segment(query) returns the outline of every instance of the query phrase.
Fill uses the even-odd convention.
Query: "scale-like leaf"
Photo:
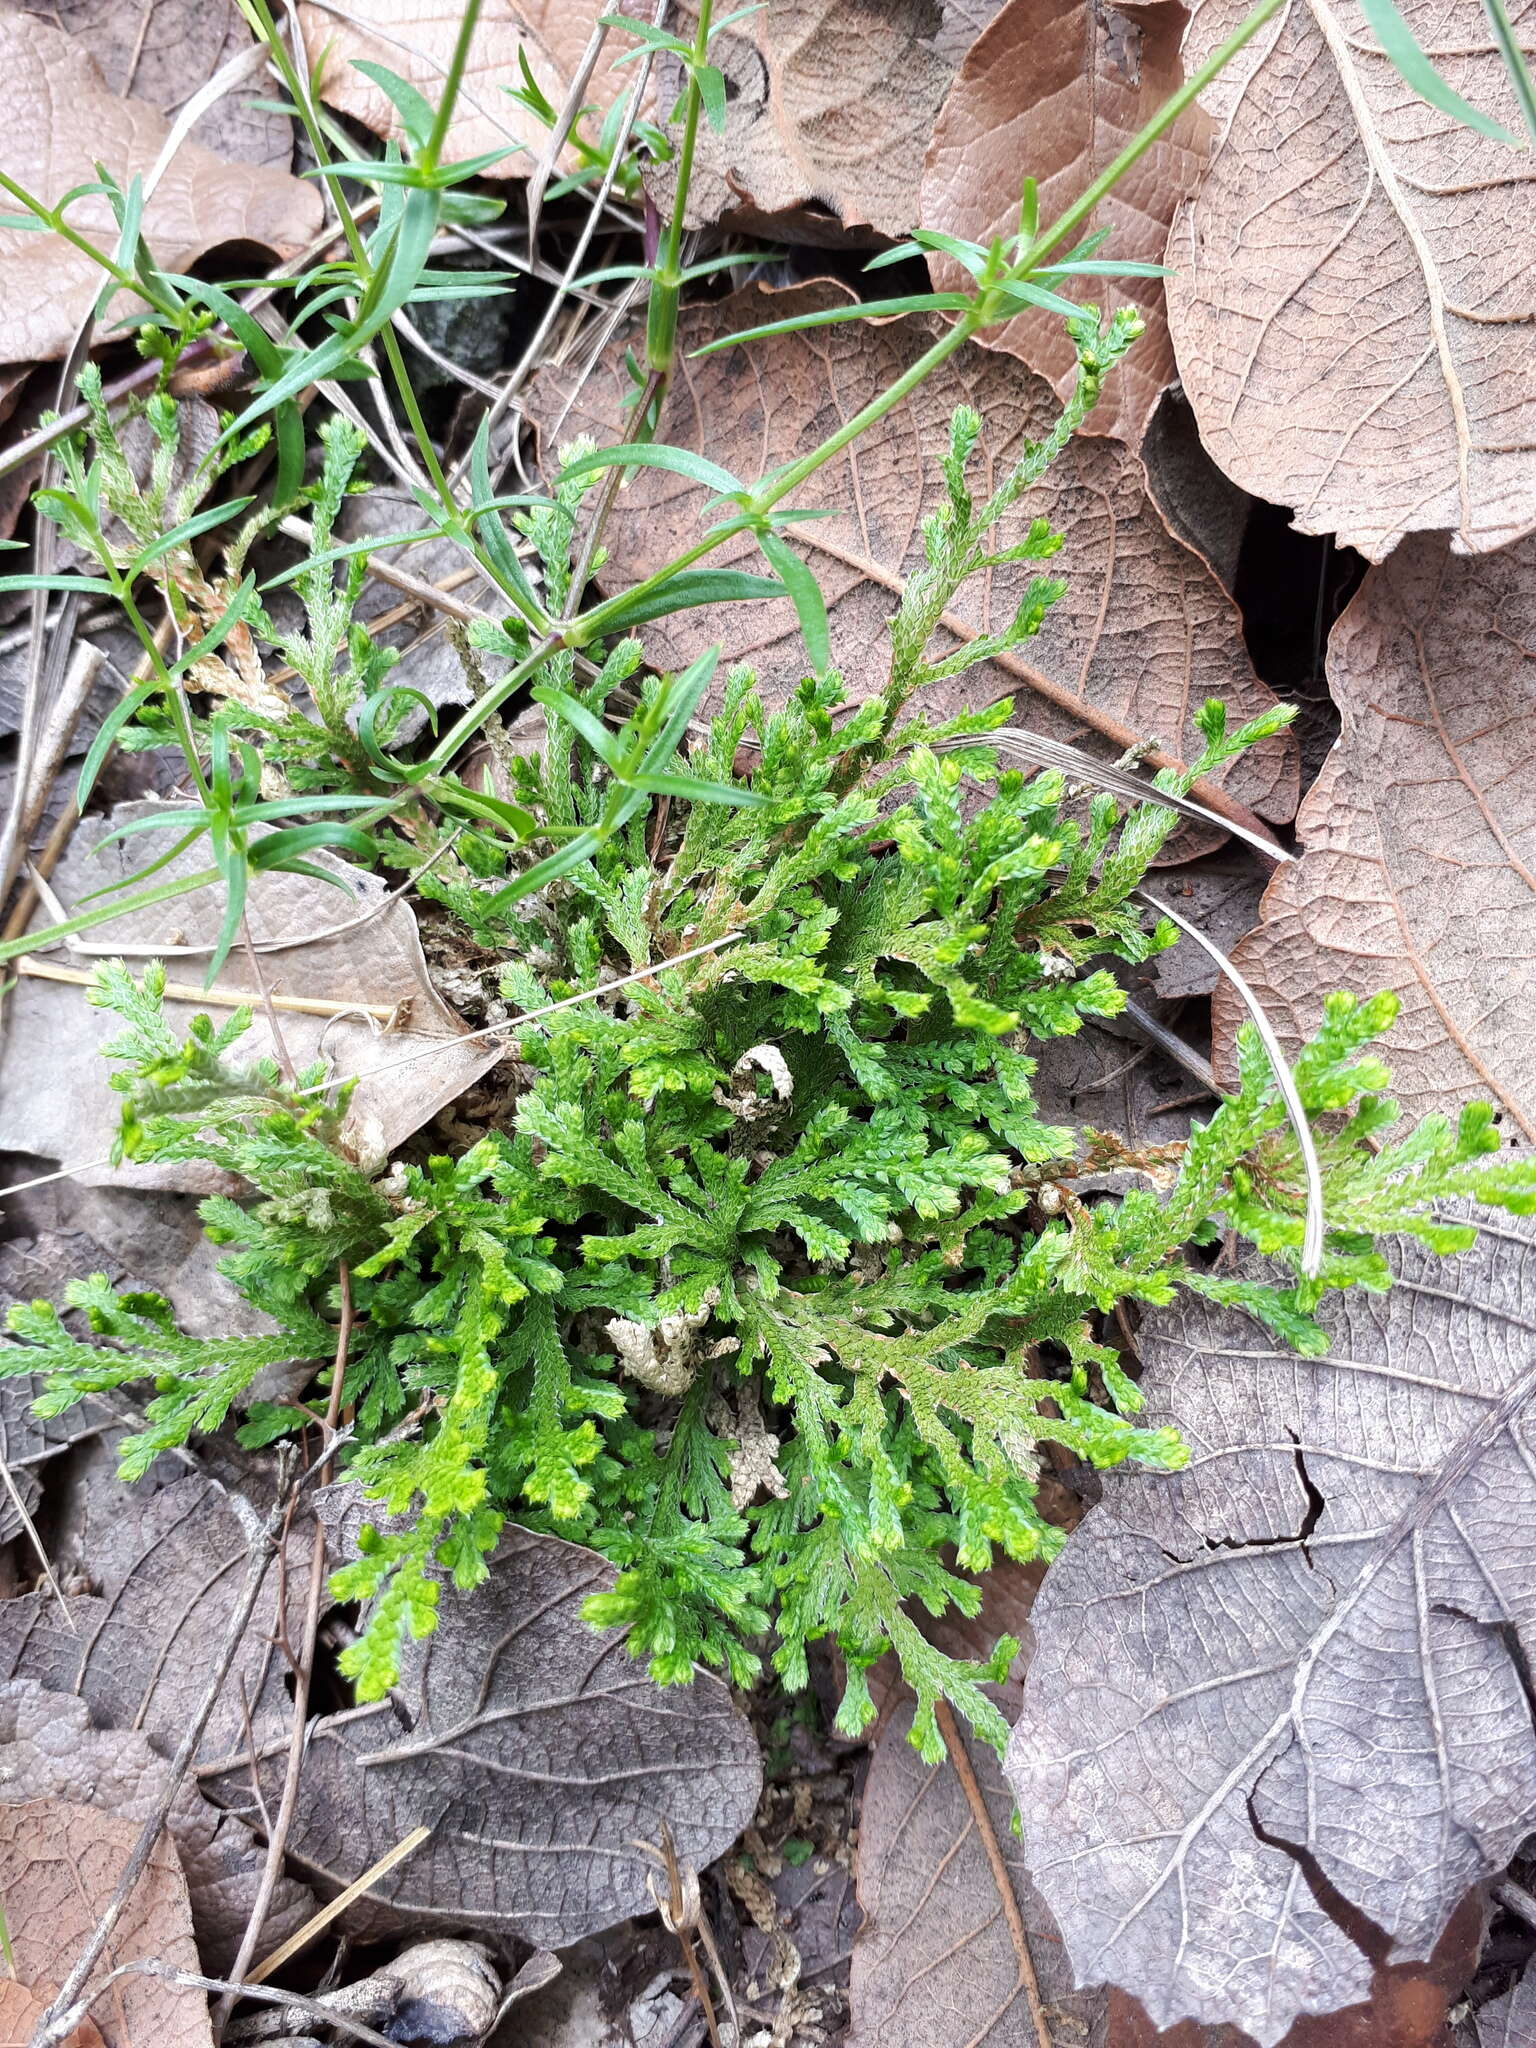
[[[1465,1891],[1504,1865],[1536,1819],[1536,1737],[1527,1677],[1536,1628],[1536,1224],[1489,1221],[1473,1250],[1442,1263],[1412,1245],[1394,1250],[1395,1287],[1323,1306],[1329,1353],[1303,1361],[1241,1315],[1199,1306],[1156,1315],[1144,1330],[1146,1423],[1176,1420],[1193,1456],[1182,1475],[1115,1478],[1067,1545],[1035,1607],[1036,1650],[1007,1766],[1023,1817],[1029,1867],[1062,1928],[1079,1980],[1129,1987],[1161,2026],[1181,2016],[1235,2023],[1268,2048],[1300,2013],[1333,2011],[1363,1997],[1373,1980],[1359,1915],[1380,1930],[1387,1960],[1427,1958]]]

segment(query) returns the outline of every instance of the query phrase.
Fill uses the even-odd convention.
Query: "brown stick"
[[[257,1948],[280,1870],[297,1798],[305,1748],[306,1724],[325,1574],[325,1531],[318,1515],[314,1522],[308,1594],[303,1636],[294,1668],[291,1736],[280,1803],[270,1834],[259,1886],[230,1975],[233,1984],[240,1984]],[[353,1322],[353,1308],[349,1268],[344,1260],[338,1264],[340,1311],[318,1480],[323,1484],[330,1464],[332,1440],[336,1432]],[[214,2017],[215,2030],[220,2034],[236,1999],[234,1992],[226,1993]]]
[[[143,1826],[105,1910],[32,2036],[30,2048],[51,2048],[68,2038],[79,2021],[73,2009],[110,1939],[148,1863],[184,1781],[250,1621],[273,1555],[287,1506],[288,1487],[284,1484],[251,1550],[245,1578],[199,1708],[170,1765],[159,1799]]]
[[[264,989],[256,993],[219,986],[204,988],[194,984],[166,981],[164,992],[166,999],[227,1008],[247,1007],[257,1000],[274,1009],[329,1018],[344,1014],[363,1013],[387,1023],[396,1015],[400,1006],[267,994]],[[27,954],[15,961],[13,971],[23,976],[79,986],[91,985],[94,973],[62,967]]]
[[[948,1702],[940,1700],[936,1708],[937,1719],[951,1761],[960,1780],[997,1889],[1015,1951],[1018,1969],[1017,1988],[1023,1990],[1038,2048],[1053,2048],[1025,1927],[992,1820],[962,1736]]]

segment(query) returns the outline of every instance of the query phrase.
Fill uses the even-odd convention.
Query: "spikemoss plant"
[[[1371,1040],[1391,1022],[1392,1000],[1335,997],[1295,1069],[1323,1165],[1329,1233],[1320,1275],[1300,1277],[1304,1190],[1296,1141],[1258,1039],[1241,1038],[1239,1090],[1181,1145],[1144,1160],[1117,1139],[1048,1125],[1031,1092],[1038,1048],[1125,1003],[1112,963],[1145,961],[1176,937],[1130,897],[1177,820],[1168,808],[1074,797],[1057,774],[1000,770],[987,738],[1007,706],[930,723],[921,687],[1028,638],[1063,587],[1042,572],[1004,632],[931,662],[929,638],[963,580],[996,561],[1048,560],[1060,543],[1042,522],[1008,517],[1081,419],[1136,322],[1078,322],[1079,385],[1056,430],[979,506],[966,479],[982,423],[957,413],[925,556],[894,618],[888,686],[851,708],[834,674],[808,677],[770,714],[749,671],[737,671],[671,784],[581,854],[582,832],[612,805],[615,702],[633,687],[641,715],[663,687],[623,641],[583,685],[568,651],[543,666],[544,745],[511,764],[517,802],[571,832],[564,871],[530,892],[471,824],[420,884],[504,956],[503,995],[522,1013],[587,990],[591,997],[508,1032],[525,1077],[512,1117],[459,1155],[363,1164],[338,1143],[340,1095],[319,1070],[284,1085],[274,1067],[231,1068],[243,1015],[177,1042],[160,1012],[164,973],[105,966],[92,996],[126,1027],[110,1047],[129,1154],[209,1161],[245,1176],[254,1198],[203,1205],[227,1273],[281,1334],[208,1342],[179,1336],[164,1302],[84,1280],[67,1293],[95,1334],[78,1339],[44,1303],[15,1310],[3,1370],[41,1373],[50,1413],[105,1387],[147,1386],[145,1422],[123,1453],[127,1474],[243,1406],[263,1365],[297,1357],[329,1371],[339,1265],[347,1265],[357,1316],[342,1395],[356,1419],[345,1467],[379,1507],[335,1593],[366,1604],[367,1626],[342,1661],[365,1700],[392,1683],[402,1634],[430,1631],[440,1598],[470,1596],[506,1518],[593,1544],[618,1567],[589,1619],[621,1627],[659,1680],[686,1681],[700,1661],[750,1684],[766,1659],[791,1687],[805,1684],[810,1643],[835,1638],[849,1678],[838,1724],[854,1732],[871,1718],[865,1670],[890,1645],[919,1699],[913,1739],[933,1756],[941,1697],[997,1743],[1006,1729],[980,1684],[1008,1661],[958,1662],[925,1641],[914,1612],[975,1611],[993,1557],[1050,1558],[1062,1537],[1035,1505],[1044,1442],[1092,1464],[1176,1468],[1186,1455],[1174,1431],[1139,1426],[1137,1386],[1103,1331],[1119,1303],[1167,1303],[1180,1288],[1244,1306],[1302,1351],[1323,1344],[1312,1312],[1325,1289],[1388,1284],[1377,1234],[1409,1230],[1442,1250],[1470,1239],[1430,1206],[1453,1196],[1536,1209],[1536,1168],[1501,1156],[1488,1110],[1426,1121],[1404,1139]],[[558,587],[587,476],[523,520]],[[1285,723],[1282,711],[1231,734],[1214,703],[1186,786]],[[1229,1278],[1205,1251],[1224,1229],[1275,1258],[1273,1283]],[[1144,1180],[1120,1197],[1080,1196],[1073,1183],[1107,1159]],[[255,1406],[242,1433],[256,1443],[303,1424],[299,1410]],[[655,962],[654,976],[605,996],[602,985]],[[668,970],[667,958],[727,938],[732,943]]]

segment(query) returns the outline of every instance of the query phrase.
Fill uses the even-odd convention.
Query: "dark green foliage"
[[[93,999],[121,1012],[125,1147],[141,1158],[211,1158],[246,1175],[256,1199],[204,1207],[234,1280],[288,1335],[201,1345],[175,1335],[163,1306],[85,1282],[70,1291],[102,1342],[76,1341],[44,1306],[18,1311],[8,1369],[44,1372],[54,1410],[92,1388],[151,1378],[157,1390],[128,1464],[217,1423],[272,1357],[331,1358],[338,1264],[348,1265],[357,1316],[343,1396],[356,1415],[346,1466],[381,1508],[335,1592],[369,1603],[369,1626],[342,1661],[365,1699],[392,1682],[402,1633],[431,1628],[443,1569],[467,1593],[506,1516],[593,1544],[620,1568],[590,1619],[621,1626],[661,1680],[686,1680],[699,1660],[749,1683],[765,1655],[790,1686],[804,1685],[808,1644],[835,1637],[849,1671],[841,1727],[869,1720],[865,1669],[891,1644],[920,1700],[913,1739],[936,1753],[935,1703],[945,1696],[993,1741],[1006,1731],[978,1682],[1000,1667],[956,1663],[926,1643],[912,1615],[978,1608],[977,1578],[996,1556],[1049,1559],[1062,1539],[1034,1503],[1042,1442],[1095,1465],[1182,1463],[1177,1436],[1137,1426],[1138,1391],[1103,1328],[1118,1303],[1166,1303],[1180,1284],[1247,1307],[1302,1350],[1322,1343],[1311,1313],[1325,1288],[1387,1284],[1375,1232],[1411,1229],[1442,1250],[1467,1241],[1429,1205],[1455,1196],[1536,1209],[1536,1170],[1504,1159],[1485,1109],[1390,1139],[1399,1116],[1369,1042],[1391,1022],[1392,1004],[1337,997],[1295,1069],[1323,1162],[1330,1232],[1321,1276],[1299,1277],[1304,1202],[1299,1153],[1261,1046],[1244,1036],[1240,1090],[1171,1158],[1129,1158],[1108,1134],[1086,1152],[1141,1171],[1148,1187],[1111,1200],[1078,1197],[1079,1134],[1044,1123],[1033,1098],[1034,1047],[1124,1005],[1112,963],[1142,961],[1174,940],[1129,900],[1176,817],[1068,796],[1058,775],[1001,772],[985,738],[1007,707],[929,727],[919,699],[932,624],[963,578],[999,555],[1046,558],[1057,542],[1037,521],[1005,548],[992,529],[1073,430],[1136,323],[1076,328],[1084,370],[1060,430],[977,508],[965,481],[980,422],[956,417],[944,505],[893,628],[891,682],[879,698],[849,710],[834,675],[804,680],[774,716],[741,671],[669,792],[615,817],[610,702],[639,669],[628,642],[584,685],[567,653],[545,665],[546,744],[514,765],[518,798],[584,850],[530,881],[467,830],[431,889],[507,960],[502,991],[521,1013],[592,994],[511,1033],[529,1073],[512,1122],[462,1153],[370,1174],[345,1157],[311,1075],[287,1091],[272,1070],[232,1074],[224,1057],[243,1020],[175,1045],[158,1015],[159,976],[105,969]],[[1269,1286],[1231,1279],[1206,1251],[1223,1229],[1258,1246],[1295,1277]],[[1203,713],[1206,775],[1282,720],[1229,734],[1215,705]],[[571,531],[564,499],[532,520],[556,584]],[[1042,580],[985,655],[1034,631],[1060,586]],[[603,982],[726,937],[734,943],[604,997]],[[258,1408],[244,1433],[263,1442],[302,1416]],[[640,682],[637,731],[665,686]],[[704,801],[727,785],[749,802]]]

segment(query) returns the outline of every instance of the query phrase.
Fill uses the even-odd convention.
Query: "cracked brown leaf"
[[[1376,1958],[1404,1963],[1430,1957],[1464,1893],[1505,1864],[1536,1819],[1536,1736],[1525,1676],[1536,1635],[1536,1223],[1490,1218],[1473,1250],[1447,1261],[1402,1242],[1388,1252],[1397,1280],[1388,1295],[1330,1296],[1319,1312],[1330,1350],[1315,1360],[1293,1355],[1247,1317],[1194,1303],[1149,1316],[1141,1332],[1147,1424],[1176,1423],[1193,1455],[1183,1474],[1107,1476],[1104,1496],[1069,1540],[1034,1608],[1035,1650],[1006,1767],[1022,1813],[1027,1864],[1062,1929],[1079,1980],[1129,1987],[1160,2026],[1183,2016],[1237,2025],[1268,2048],[1299,2014],[1332,2012],[1366,1996],[1374,1964],[1345,1927],[1374,1924]]]
[[[470,1598],[445,1589],[434,1634],[406,1648],[400,1689],[415,1719],[405,1729],[390,1701],[325,1717],[313,1729],[288,1848],[296,1864],[330,1886],[346,1885],[419,1824],[432,1828],[430,1839],[375,1886],[373,1896],[421,1923],[483,1926],[547,1947],[563,1946],[650,1907],[641,1841],[655,1842],[665,1820],[682,1862],[702,1868],[724,1852],[753,1816],[762,1778],[756,1740],[719,1679],[700,1673],[690,1686],[659,1688],[625,1650],[622,1631],[594,1632],[580,1617],[584,1599],[613,1582],[609,1565],[586,1548],[512,1527],[490,1560],[490,1578]],[[244,1765],[212,1783],[211,1794],[237,1811],[250,1810],[250,1772]],[[260,1767],[269,1803],[275,1799],[284,1764],[278,1756]]]
[[[121,1819],[141,1825],[156,1808],[164,1790],[170,1766],[144,1733],[130,1728],[97,1726],[83,1700],[51,1691],[31,1680],[13,1679],[0,1684],[0,1801],[9,1804],[46,1797],[93,1805]],[[177,1790],[167,1823],[186,1880],[199,1949],[208,1968],[217,1974],[232,1964],[256,1897],[265,1856],[242,1823],[204,1800],[195,1780],[188,1777]],[[294,1878],[280,1874],[266,1925],[267,1942],[273,1946],[303,1925],[316,1908],[312,1893]],[[77,1621],[88,1623],[91,1615],[72,1602]]]
[[[1356,0],[1292,0],[1205,96],[1221,132],[1199,193],[1179,209],[1169,242],[1169,314],[1179,370],[1210,452],[1231,477],[1258,497],[1290,507],[1304,532],[1331,533],[1377,560],[1414,530],[1452,530],[1457,550],[1493,550],[1536,528],[1536,173],[1531,155],[1477,134],[1419,100],[1376,46]],[[1455,90],[1518,131],[1519,111],[1478,0],[1405,0],[1403,15]],[[1244,0],[1197,0],[1185,52],[1192,70],[1239,21]],[[1517,37],[1536,50],[1536,13],[1514,9]]]
[[[109,1902],[138,1836],[137,1824],[113,1818],[91,1806],[49,1799],[0,1807],[0,1884],[18,1983],[47,1998],[64,1982],[75,1956]],[[185,1884],[171,1843],[159,1841],[86,1988],[100,1988],[113,1968],[140,1959],[196,1972],[199,1967]],[[90,2014],[105,2048],[213,2048],[206,1996],[148,1975],[123,1976],[96,1999]]]
[[[9,10],[0,19],[0,124],[8,138],[6,171],[45,203],[55,203],[73,186],[94,181],[98,162],[126,185],[133,175],[148,176],[170,128],[157,107],[110,91],[90,51],[36,15]],[[167,270],[184,270],[207,250],[225,243],[255,243],[281,256],[291,255],[315,235],[323,222],[322,200],[316,187],[266,165],[227,162],[190,140],[180,147],[145,206],[143,231],[156,260]],[[44,360],[64,354],[101,288],[104,274],[95,263],[50,235],[0,227],[0,361]],[[70,208],[70,222],[101,248],[114,246],[118,233],[105,200],[92,196]],[[120,319],[136,302],[119,295],[111,315]]]
[[[1015,517],[1043,515],[1067,537],[1052,566],[1069,584],[1037,640],[983,669],[935,688],[927,702],[952,709],[1017,692],[1019,721],[1063,741],[1105,738],[1117,749],[1153,736],[1180,758],[1199,749],[1192,716],[1206,697],[1223,697],[1236,722],[1274,705],[1246,655],[1238,613],[1202,559],[1173,537],[1147,494],[1144,470],[1129,449],[1107,439],[1076,441]],[[950,359],[875,429],[806,482],[793,502],[832,513],[791,529],[826,592],[834,656],[856,701],[884,683],[888,662],[886,627],[907,576],[922,559],[921,522],[943,493],[938,467],[956,404],[974,404],[986,421],[987,470],[996,477],[1057,415],[1050,387],[1009,356],[971,348]],[[808,451],[903,371],[934,338],[925,317],[778,336],[681,365],[659,437],[696,449],[748,479]],[[754,664],[767,699],[781,703],[805,668],[795,617],[788,600],[685,613],[647,629],[647,646],[660,664],[674,668],[723,638],[724,661]],[[645,470],[624,488],[607,531],[610,587],[623,587],[655,570],[700,535],[700,488],[666,472]],[[573,401],[567,373],[545,372],[531,407],[548,440],[590,432],[604,445],[619,438],[628,383],[621,336]],[[725,333],[841,300],[840,287],[821,285],[779,294],[751,290],[685,314],[680,334],[685,351]],[[1230,796],[1276,823],[1292,815],[1297,795],[1294,743],[1282,736],[1250,752],[1224,778]],[[965,585],[947,622],[948,646],[1007,622],[1029,582],[1032,564],[993,570]],[[711,566],[761,566],[749,537],[736,536],[711,556]]]
[[[701,226],[746,206],[763,215],[806,214],[813,233],[815,211],[830,211],[847,227],[871,227],[894,238],[917,226],[923,156],[958,66],[971,42],[996,12],[1001,0],[769,0],[757,13],[716,35],[711,52],[726,76],[730,93],[723,135],[704,127],[699,135],[687,220]],[[656,179],[664,196],[672,189],[664,171]],[[682,9],[685,32],[697,17]],[[791,238],[803,238],[792,221]]]
[[[1536,1140],[1536,1045],[1527,1022],[1536,945],[1536,540],[1484,558],[1454,556],[1440,537],[1421,536],[1371,572],[1331,635],[1328,670],[1344,731],[1297,817],[1304,859],[1276,874],[1262,901],[1262,923],[1234,952],[1284,1038],[1294,1045],[1316,1026],[1327,991],[1394,989],[1403,1009],[1387,1046],[1396,1094],[1413,1114],[1455,1110],[1471,1098],[1492,1100],[1512,1133]],[[1230,1071],[1236,1016],[1228,995],[1217,992],[1217,1063]]]
[[[147,1493],[141,1488],[115,1487],[113,1517],[100,1523],[87,1561],[99,1592],[70,1598],[71,1631],[50,1594],[34,1593],[0,1603],[0,1676],[36,1680],[53,1692],[78,1694],[101,1726],[142,1729],[168,1754],[174,1751],[206,1690],[210,1647],[221,1642],[239,1595],[249,1547],[247,1520],[254,1512],[214,1482],[193,1475]],[[273,1641],[273,1601],[259,1605],[198,1752],[205,1761],[244,1751],[244,1710],[262,1737],[286,1726],[285,1664]],[[296,1630],[304,1571],[290,1570],[289,1596]],[[302,1528],[289,1537],[296,1557],[308,1558],[308,1536]]]
[[[1011,0],[972,47],[944,103],[924,167],[919,224],[980,243],[1017,231],[1020,189],[1026,173],[1038,180],[1041,220],[1049,221],[1077,197],[1182,82],[1180,43],[1186,16],[1174,0],[1122,10],[1089,0]],[[1094,225],[1112,230],[1104,258],[1161,263],[1173,210],[1196,185],[1208,144],[1210,118],[1193,107],[1115,189],[1094,215]],[[1136,302],[1145,314],[1148,328],[1085,430],[1139,442],[1152,408],[1175,374],[1160,279],[1085,280],[1064,287],[1068,297],[1110,304]],[[1067,396],[1074,376],[1074,354],[1060,318],[1029,311],[994,332],[987,343],[1015,354]],[[957,264],[941,259],[934,268],[940,289],[957,289],[969,283]]]
[[[952,1761],[928,1767],[909,1743],[913,1708],[903,1704],[887,1719],[874,1749],[859,1818],[858,1893],[867,1919],[854,1945],[850,1989],[852,2022],[847,2048],[1014,2048],[1033,2039],[1010,1908],[1022,1928],[1043,2001],[1058,2019],[1062,2042],[1101,2043],[1104,2037],[1103,1995],[1076,1992],[1059,1934],[1031,1881],[1011,1823],[1013,1799],[993,1751],[973,1738],[966,1745],[986,1819],[976,1813]],[[987,1836],[1011,1887],[1007,1909],[1000,1897]]]
[[[588,0],[490,0],[481,11],[444,155],[450,162],[522,144],[485,173],[494,178],[526,177],[548,138],[548,130],[507,97],[507,88],[521,84],[520,51],[551,102],[559,109],[599,15],[622,11]],[[377,63],[407,79],[436,107],[463,13],[459,0],[302,0],[299,15],[310,65],[320,67],[318,90],[326,101],[376,133],[399,141],[403,134],[396,109],[383,92],[353,65],[359,59]],[[622,32],[610,32],[584,98],[603,109],[628,85],[631,68],[615,73],[611,66],[634,42]]]

